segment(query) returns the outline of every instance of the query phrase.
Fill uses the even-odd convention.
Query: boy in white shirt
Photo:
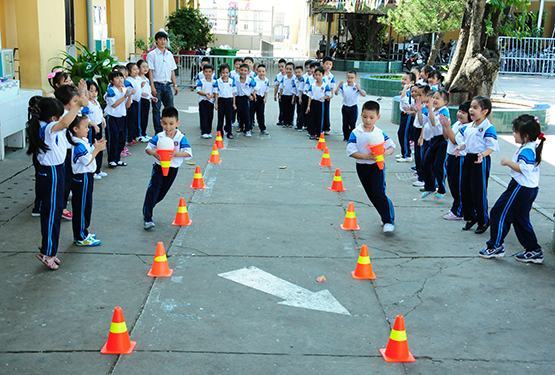
[[[126,163],[120,160],[121,154],[125,145],[125,140],[126,118],[127,110],[131,105],[132,100],[131,98],[134,93],[133,89],[126,89],[124,86],[124,77],[122,73],[118,71],[114,71],[109,74],[108,78],[111,83],[111,87],[109,87],[105,95],[106,107],[105,109],[106,121],[109,134],[108,151],[108,160],[110,169],[120,166],[127,166]]]
[[[342,116],[342,121],[344,141],[348,141],[350,135],[353,129],[355,128],[358,115],[358,100],[359,96],[366,97],[366,92],[361,89],[360,85],[356,80],[358,74],[354,71],[349,71],[347,74],[347,82],[340,81],[335,91],[335,95],[341,93],[343,97]]]
[[[197,79],[196,91],[199,96],[199,113],[201,136],[204,139],[208,139],[212,138],[211,131],[212,133],[212,125],[214,113],[214,91],[213,68],[210,64],[203,65],[203,79]]]

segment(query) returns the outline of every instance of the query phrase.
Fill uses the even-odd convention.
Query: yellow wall
[[[73,0],[74,2],[75,31],[75,40],[86,46],[88,41],[87,25],[86,8],[86,0]]]
[[[107,7],[108,29],[108,36],[115,39],[116,55],[120,61],[126,61],[131,53],[135,50],[134,44],[135,34],[134,0],[107,0]]]
[[[150,35],[150,0],[135,0],[135,39],[141,39],[148,42],[148,39]]]
[[[16,0],[0,0],[0,31],[2,34],[2,48],[13,48],[17,47],[17,31],[16,27],[15,6]]]
[[[156,0],[154,7],[154,32],[156,32],[160,29],[165,27],[167,21],[167,17],[169,14],[169,0]],[[176,2],[173,0],[172,1]]]

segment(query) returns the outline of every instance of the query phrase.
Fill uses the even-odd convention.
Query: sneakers
[[[455,221],[462,220],[463,218],[456,215],[451,212],[453,211],[450,211],[441,217],[445,220],[451,221]]]
[[[412,186],[417,187],[424,187],[425,185],[426,184],[422,181],[418,181],[418,180],[414,182],[413,181]]]
[[[394,225],[390,223],[385,223],[383,227],[383,233],[390,233],[394,232],[395,228],[395,226]]]
[[[101,171],[98,173],[101,177],[105,177],[109,175],[105,172]]]
[[[109,162],[108,164],[110,168],[115,168],[117,167],[117,163],[115,162]]]
[[[332,133],[329,131],[324,131],[325,136],[326,135],[330,135]]]
[[[211,135],[209,134],[203,134],[202,133],[201,138],[206,139],[210,139],[211,137]]]
[[[33,209],[31,213],[31,216],[34,217],[40,217],[40,210],[37,210]]]
[[[259,134],[264,135],[269,135],[269,133],[265,130],[263,130],[259,132],[261,133]]]
[[[423,191],[421,195],[421,199],[423,199],[423,200],[427,198],[432,194],[435,192],[429,191]]]
[[[92,247],[99,246],[103,243],[101,241],[97,239],[93,236],[89,234],[84,240],[78,240],[74,241],[75,246],[86,247]]]
[[[247,131],[246,133],[245,131],[245,136],[248,137],[252,137],[252,132],[251,131]]]
[[[514,255],[515,259],[516,260],[520,262],[527,263],[542,264],[544,259],[543,253],[541,249],[540,250],[534,251],[523,251],[518,253]]]
[[[303,132],[303,128],[296,128],[297,132]]]
[[[413,161],[412,157],[408,157],[404,158],[402,157],[397,159],[396,158],[396,162],[401,163],[409,163]]]
[[[93,176],[94,179],[97,180],[101,180],[102,178],[103,177],[99,174],[95,173]]]
[[[124,161],[119,161],[118,163],[117,161],[117,166],[121,167],[122,166],[127,166],[127,163],[123,162]]]
[[[145,231],[148,231],[154,228],[155,227],[155,223],[151,221],[147,222],[144,222],[144,226],[143,227]]]
[[[485,224],[487,225],[479,225],[475,231],[475,234],[481,234],[485,232],[486,232],[489,227],[489,224]]]
[[[504,246],[502,245],[500,246],[492,249],[492,248],[485,247],[479,251],[479,256],[483,258],[489,259],[494,258],[499,258],[503,257],[505,253]]]
[[[62,218],[66,220],[71,221],[73,216],[71,211],[64,209],[62,213]]]
[[[443,193],[438,193],[437,191],[434,195],[434,198],[437,200],[443,200],[445,195],[445,193],[441,194]]]
[[[229,133],[225,136],[229,139],[234,139],[234,137],[232,133]]]

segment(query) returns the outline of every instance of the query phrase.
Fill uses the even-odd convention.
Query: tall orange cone
[[[195,169],[193,180],[191,186],[191,188],[195,190],[204,189],[205,185],[202,174],[201,169],[198,165]]]
[[[170,165],[174,150],[169,150],[157,149],[156,151],[160,159],[160,164],[162,171],[163,176],[168,176],[169,172]]]
[[[376,276],[373,271],[370,259],[368,253],[368,247],[364,244],[361,248],[358,260],[354,271],[352,271],[352,277],[356,279],[367,280],[375,280]]]
[[[346,191],[343,186],[343,183],[341,173],[341,171],[338,167],[335,172],[335,173],[332,184],[328,189],[335,192],[342,192]]]
[[[179,203],[177,211],[176,216],[172,224],[172,225],[179,226],[189,226],[193,223],[192,222],[189,217],[189,216],[185,200],[182,196],[179,201]]]
[[[163,242],[158,242],[156,247],[154,259],[151,268],[147,274],[148,276],[153,277],[169,277],[173,274],[173,269],[170,269],[168,263],[166,254]]]
[[[341,224],[341,229],[348,231],[356,230],[360,230],[360,228],[358,224],[357,223],[356,215],[353,202],[349,202],[346,214],[345,215],[344,221],[342,225]]]
[[[325,147],[323,153],[322,158],[320,164],[321,167],[331,167],[331,161],[328,149],[329,148]]]
[[[122,308],[118,306],[114,308],[112,320],[110,327],[107,341],[100,351],[103,354],[131,354],[136,345],[136,341],[131,341],[127,329]]]
[[[222,149],[224,148],[224,144],[221,131],[218,131],[215,139],[215,143],[218,149]]]
[[[319,150],[324,150],[326,146],[326,143],[324,133],[322,132],[319,137],[319,139],[316,148]]]
[[[379,349],[383,357],[386,362],[415,362],[415,359],[409,350],[403,315],[397,315],[387,343],[386,348]]]
[[[220,156],[218,151],[218,147],[214,144],[212,149],[209,161],[210,164],[220,164],[221,162]]]
[[[384,169],[384,163],[385,143],[382,142],[382,143],[374,145],[369,146],[370,150],[374,156],[375,158],[376,163],[379,169],[382,170]]]

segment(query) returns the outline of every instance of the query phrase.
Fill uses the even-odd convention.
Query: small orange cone
[[[206,187],[205,186],[201,169],[198,165],[195,169],[194,176],[191,186],[191,188],[195,190],[203,189]]]
[[[158,242],[156,247],[154,259],[153,263],[150,270],[147,274],[150,277],[169,277],[173,274],[173,269],[170,269],[168,263],[166,254],[163,242]]]
[[[381,144],[373,145],[369,146],[370,150],[375,157],[376,164],[377,164],[379,169],[382,170],[384,169],[384,159],[385,147],[385,143],[379,143]]]
[[[343,183],[341,173],[341,171],[338,167],[335,172],[335,173],[332,184],[328,189],[335,192],[342,192],[346,191],[343,186]]]
[[[326,143],[324,134],[323,131],[320,135],[316,148],[319,150],[324,150],[326,146]]]
[[[355,269],[351,274],[354,279],[369,280],[375,280],[376,276],[373,271],[370,259],[368,253],[368,247],[364,244],[361,248],[358,260]]]
[[[320,164],[321,167],[331,167],[331,161],[328,149],[329,148],[325,147],[323,153],[322,158]]]
[[[177,211],[176,216],[172,224],[172,225],[179,226],[189,226],[193,223],[192,222],[189,217],[189,216],[185,200],[182,196],[179,201],[179,203]]]
[[[127,329],[122,308],[117,305],[114,310],[107,341],[100,351],[103,354],[131,354],[136,345],[136,341],[131,341]]]
[[[163,176],[168,176],[172,158],[174,150],[169,150],[157,149],[156,151],[160,159],[160,164],[162,171]]]
[[[224,148],[224,144],[222,136],[221,131],[218,131],[215,139],[215,143],[218,149],[222,149]]]
[[[209,161],[210,164],[220,164],[221,162],[220,156],[218,151],[218,147],[214,144],[212,149]]]
[[[357,223],[356,214],[354,208],[354,203],[350,201],[345,216],[343,224],[341,225],[341,229],[348,231],[355,230],[360,230],[360,228],[358,224]]]
[[[386,362],[415,362],[415,359],[409,350],[403,315],[397,315],[387,343],[386,348],[378,349]]]

